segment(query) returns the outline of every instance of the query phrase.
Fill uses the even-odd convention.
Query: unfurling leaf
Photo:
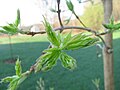
[[[107,30],[108,28],[110,32],[112,32],[120,29],[120,23],[118,23],[113,25],[111,24],[103,24],[103,25]]]
[[[70,38],[69,41],[68,41],[63,45],[63,49],[68,50],[73,50],[87,47],[92,45],[98,41],[98,39],[90,37],[88,37],[88,36],[81,33],[76,35],[75,35]]]
[[[20,12],[18,8],[17,13],[17,17],[14,23],[13,24],[9,24],[9,22],[7,26],[2,26],[0,27],[4,30],[0,30],[1,33],[14,35],[14,34],[18,33],[18,29],[19,31],[18,26],[20,22]]]
[[[23,73],[22,74],[21,63],[19,60],[19,58],[16,62],[15,68],[16,72],[16,75],[6,77],[2,79],[1,80],[0,84],[1,83],[5,82],[3,83],[9,83],[8,88],[7,90],[17,90],[17,89],[21,83],[25,80],[30,73],[30,71],[25,71],[27,72]]]
[[[19,61],[19,57],[16,62],[15,68],[16,72],[16,75],[21,76],[22,72],[21,61]]]
[[[35,68],[35,72],[37,72],[41,70],[43,71],[47,71],[53,68],[53,66],[55,66],[60,55],[61,51],[61,50],[58,49],[60,48],[50,48],[50,49],[43,51],[46,52],[44,55],[40,56],[40,58],[38,58],[37,63]]]
[[[103,26],[107,29],[113,29],[115,27],[113,25],[109,24],[103,24]]]
[[[70,56],[63,52],[62,52],[60,56],[60,59],[62,63],[63,67],[68,68],[66,69],[71,69],[72,71],[72,69],[76,68],[77,64],[76,66],[76,60]]]
[[[13,76],[9,76],[5,78],[4,77],[1,81],[1,83],[5,82],[3,83],[9,83],[8,88],[7,90],[16,90],[18,86],[18,82],[20,78],[19,76],[15,75]]]
[[[106,29],[113,30],[114,28],[114,19],[112,15],[109,21],[111,22],[108,24],[103,24],[103,25]]]
[[[46,62],[42,69],[42,71],[47,71],[53,68],[53,66],[55,66],[59,57],[60,53],[60,51],[59,51],[55,50],[57,51],[52,51],[50,57],[46,59],[48,60]]]
[[[70,1],[72,0],[66,0],[66,3],[69,10],[73,12],[74,10],[74,6],[72,2]]]
[[[63,42],[63,46],[67,44],[67,42],[71,39],[72,35],[71,36],[72,32],[72,31],[68,33],[64,38]]]
[[[15,21],[15,26],[17,27],[20,23],[20,10],[18,8],[17,13],[17,17]]]
[[[107,29],[109,29],[109,32],[113,32],[120,29],[120,23],[114,24],[114,19],[113,15],[110,19],[110,23],[106,24],[103,24],[103,26]]]
[[[7,34],[8,34],[8,32],[4,30],[0,30],[0,33]]]
[[[55,30],[54,32],[53,29],[49,22],[47,22],[47,21],[44,17],[44,22],[45,28],[48,38],[49,41],[55,46],[60,46],[60,42],[58,38],[56,32],[55,34]]]
[[[16,90],[18,88],[18,84],[20,77],[15,76],[17,77],[15,78],[9,83],[8,88],[7,90]]]
[[[46,49],[42,52],[50,52],[59,51],[60,49],[55,47],[53,48]]]
[[[119,30],[120,28],[120,23],[118,23],[114,25],[114,30]]]
[[[17,90],[17,89],[22,82],[27,78],[27,75],[23,74],[20,76],[16,75],[12,76],[8,76],[8,77],[2,79],[1,82],[1,83],[5,82],[3,83],[9,83],[8,88],[7,90]]]
[[[19,29],[12,24],[7,25],[9,26],[2,26],[1,28],[5,29],[3,30],[6,31],[7,34],[12,34],[12,35],[17,33],[18,30]]]
[[[2,82],[6,83],[11,82],[15,77],[8,76],[8,77],[3,78],[0,83],[4,83]]]
[[[27,77],[26,75],[22,75],[21,77],[17,76],[13,76],[15,77],[12,79],[12,82],[11,80],[8,86],[8,89],[6,90],[17,90],[17,89],[19,86]]]

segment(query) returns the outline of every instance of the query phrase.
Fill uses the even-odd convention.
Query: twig
[[[96,31],[89,28],[82,27],[78,26],[66,26],[62,27],[63,30],[68,29],[79,29],[84,30],[89,32],[96,33]],[[61,30],[61,27],[57,28],[54,28],[55,31],[60,30]]]
[[[72,29],[77,29],[87,31],[95,34],[96,36],[103,35],[107,34],[108,32],[97,33],[95,30],[88,28],[77,26],[66,26],[62,27],[55,28],[52,30],[56,31],[61,30],[59,31],[63,30]],[[35,32],[26,32],[20,31],[21,33],[34,36],[34,35],[39,34],[45,34],[46,32],[45,31]]]
[[[80,23],[81,24],[85,27],[87,27],[85,25],[80,19],[74,11],[73,12],[73,13]]]
[[[62,26],[61,30],[59,31],[62,32],[63,31],[62,27],[63,29],[62,19],[61,21],[61,15],[60,4],[60,0],[57,0],[58,9],[57,14],[58,12],[58,17],[61,28]]]
[[[78,29],[86,31],[93,33],[97,35],[101,35],[96,33],[96,31],[89,28],[82,27],[78,26],[66,26],[62,27],[55,28],[52,30],[56,31],[60,30],[61,32],[61,30],[72,29]],[[26,32],[20,31],[21,33],[34,36],[34,35],[39,34],[45,34],[46,32],[47,31],[34,32]],[[102,36],[103,35],[107,33],[102,33]]]
[[[97,33],[95,30],[88,28],[77,26],[63,26],[65,27],[54,28],[53,30],[58,31],[58,30],[62,31],[60,30],[73,29],[79,29],[93,33],[95,36],[99,37],[105,46],[106,48],[107,46],[104,40],[101,36],[102,35],[104,35],[109,32]],[[24,32],[25,34],[34,36],[36,34],[43,34],[47,32],[44,31],[40,31],[42,32]]]

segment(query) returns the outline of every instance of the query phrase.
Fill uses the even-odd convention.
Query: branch
[[[87,27],[85,25],[76,14],[73,10],[73,13],[80,23],[81,24],[85,27]]]
[[[104,40],[101,36],[102,35],[104,35],[108,33],[109,32],[97,33],[95,30],[88,28],[77,26],[65,26],[63,27],[54,28],[53,30],[58,31],[58,30],[62,31],[68,29],[77,29],[87,31],[92,33],[96,36],[100,38],[106,48],[107,46]],[[40,31],[42,32],[22,32],[25,34],[35,36],[33,35],[40,34],[45,34],[47,32],[44,31]]]
[[[96,33],[96,31],[89,28],[82,27],[78,26],[66,26],[62,27],[63,30],[68,29],[79,29],[84,30],[89,32]],[[54,28],[55,31],[60,30],[61,30],[61,27],[57,28]]]
[[[62,19],[61,21],[61,16],[60,12],[61,14],[60,5],[60,0],[57,0],[58,9],[57,14],[58,12],[58,17],[61,28],[62,26],[63,28]],[[61,32],[63,31],[62,27],[60,33]]]
[[[107,34],[109,32],[97,33],[95,30],[88,28],[77,26],[65,26],[63,27],[54,28],[53,30],[56,31],[61,30],[59,31],[63,30],[72,29],[77,29],[87,31],[95,34],[96,36],[103,35]],[[21,33],[34,36],[34,35],[39,34],[45,34],[46,32],[45,31],[35,32],[26,32],[20,31]]]

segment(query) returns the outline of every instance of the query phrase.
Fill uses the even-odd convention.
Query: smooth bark
[[[107,47],[104,47],[103,50],[103,56],[104,70],[104,80],[105,90],[114,90],[114,81],[113,66],[113,52],[108,52],[111,51],[113,49],[112,42],[112,34],[106,34],[104,38],[105,42]],[[104,23],[109,23],[109,20],[112,14],[112,8],[113,10],[112,4],[112,0],[101,0],[103,1],[104,11]]]

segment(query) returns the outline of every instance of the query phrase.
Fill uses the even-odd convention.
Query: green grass
[[[97,58],[96,53],[96,48],[97,47],[93,46],[88,48],[72,51],[67,52],[77,60],[77,67],[75,70],[71,71],[68,70],[63,68],[61,65],[60,61],[58,61],[58,63],[51,71],[47,72],[41,72],[36,74],[32,74],[29,78],[22,83],[18,90],[35,90],[36,82],[41,76],[43,78],[45,82],[46,90],[48,90],[49,87],[54,87],[55,90],[95,90],[95,88],[93,84],[92,85],[92,80],[96,78],[100,78],[100,90],[104,90],[103,87],[104,87],[103,78],[103,65],[102,56],[101,58]],[[42,36],[37,36],[33,37],[29,36],[22,36],[12,37],[13,54],[16,56],[19,56],[21,61],[22,61],[23,71],[25,71],[29,69],[30,67],[35,61],[39,55],[41,55],[42,50],[44,50],[49,44],[46,39],[46,36],[40,35]],[[9,75],[11,75],[15,74],[14,68],[14,64],[5,64],[4,61],[9,58],[10,58],[10,52],[8,38],[0,38],[0,79]],[[120,64],[119,66],[120,60],[119,61],[120,55],[120,42],[119,35],[120,33],[116,33],[114,34],[114,38],[115,38],[113,43],[114,47],[114,67],[115,85],[115,90],[119,90],[120,86],[119,87],[120,83]],[[0,84],[0,90],[6,90],[6,88],[7,84]]]
[[[47,41],[48,41],[46,35],[37,35],[33,36],[27,35],[20,35],[16,36],[11,36],[12,43],[20,43],[33,42],[37,42],[42,41],[40,42]],[[0,44],[9,44],[9,37],[7,36],[3,38],[0,38]]]

